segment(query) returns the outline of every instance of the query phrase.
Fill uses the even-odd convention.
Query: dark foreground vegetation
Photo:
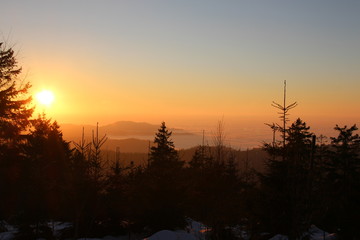
[[[274,141],[263,146],[267,153],[266,172],[258,173],[245,162],[241,170],[234,150],[225,146],[221,122],[214,138],[214,147],[199,146],[189,162],[185,163],[180,158],[171,139],[171,134],[163,122],[155,136],[154,145],[149,152],[148,161],[144,165],[129,164],[124,166],[118,157],[108,164],[101,156],[101,146],[107,140],[95,130],[92,139],[80,141],[73,147],[63,139],[59,126],[44,115],[32,119],[31,99],[26,96],[30,85],[19,82],[17,77],[21,70],[17,65],[13,50],[1,46],[0,55],[0,219],[18,227],[17,239],[35,239],[40,237],[55,239],[48,223],[52,221],[62,221],[72,223],[70,227],[62,232],[62,238],[70,238],[141,233],[145,235],[164,229],[180,229],[185,227],[187,217],[204,223],[211,228],[210,239],[236,239],[230,228],[238,225],[253,239],[261,239],[264,233],[268,233],[267,237],[277,233],[288,235],[290,239],[299,239],[312,223],[330,232],[336,232],[339,239],[360,239],[360,225],[360,180],[359,137],[355,132],[357,127],[335,127],[338,136],[327,141],[324,136],[316,137],[302,120],[298,119],[288,127],[286,115],[288,110],[284,104],[283,125],[270,125],[274,132]],[[276,133],[281,133],[281,141],[275,140]]]

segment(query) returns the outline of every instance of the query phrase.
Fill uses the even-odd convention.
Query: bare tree
[[[218,121],[215,131],[213,135],[213,141],[215,148],[215,159],[220,162],[223,162],[225,158],[224,153],[225,155],[225,142],[226,138],[225,127],[224,119],[222,117],[222,119]]]

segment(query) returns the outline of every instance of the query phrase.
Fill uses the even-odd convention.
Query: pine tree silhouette
[[[155,146],[151,147],[149,157],[149,161],[150,167],[159,166],[163,165],[165,167],[173,167],[177,168],[182,167],[183,163],[179,158],[178,153],[176,150],[171,138],[172,132],[168,130],[164,122],[163,121],[156,135],[154,141]]]
[[[0,200],[0,219],[4,219],[15,213],[19,202],[21,200],[18,193],[21,187],[21,178],[24,174],[22,171],[22,166],[24,159],[24,152],[23,147],[26,139],[22,132],[27,131],[30,123],[29,119],[33,113],[33,109],[28,106],[31,101],[31,97],[27,96],[30,84],[19,80],[17,76],[21,73],[21,69],[17,64],[13,49],[6,47],[4,43],[0,43],[0,196],[2,196]]]
[[[287,130],[286,143],[284,147],[274,146],[271,144],[266,144],[263,149],[268,152],[270,157],[267,161],[267,172],[261,176],[262,192],[264,195],[263,203],[265,207],[263,215],[263,220],[269,229],[276,232],[288,235],[290,239],[296,239],[310,226],[309,217],[311,214],[309,199],[311,188],[309,184],[311,180],[310,168],[313,154],[313,134],[309,132],[309,127],[301,119],[297,119]],[[276,215],[276,220],[270,217]]]
[[[360,139],[359,135],[354,133],[359,129],[354,125],[349,127],[345,126],[340,128],[337,124],[334,129],[338,132],[338,137],[331,137],[331,147],[329,151],[328,159],[325,162],[326,175],[325,182],[325,192],[327,211],[325,212],[324,219],[328,226],[338,232],[342,239],[358,239],[360,235],[358,231],[360,225],[358,220],[356,220],[360,214],[360,209],[359,205],[360,197]]]
[[[137,180],[135,184],[136,190],[134,200],[131,205],[133,209],[135,220],[138,224],[149,227],[152,232],[165,229],[174,229],[184,227],[185,222],[184,209],[183,210],[185,192],[184,185],[183,163],[180,159],[171,138],[171,132],[166,127],[165,123],[163,122],[155,136],[154,143],[156,145],[151,148],[149,156],[149,165]]]
[[[14,51],[10,48],[6,49],[3,43],[0,43],[0,150],[0,154],[4,153],[4,148],[15,148],[19,142],[23,139],[21,133],[22,131],[26,130],[29,125],[29,120],[34,110],[28,106],[31,101],[31,97],[26,97],[26,96],[30,87],[30,83],[24,83],[16,78],[21,72],[21,68],[17,67],[17,62],[14,55]]]

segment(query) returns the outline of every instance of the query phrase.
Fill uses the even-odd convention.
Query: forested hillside
[[[49,119],[46,115],[32,116],[31,98],[28,93],[30,85],[19,81],[17,77],[21,70],[17,63],[13,50],[0,44],[0,224],[0,231],[7,231],[8,224],[17,227],[14,239],[73,239],[103,236],[107,235],[148,236],[160,230],[184,229],[189,218],[204,223],[208,228],[207,239],[237,239],[244,238],[232,231],[237,228],[246,233],[247,239],[258,239],[269,238],[279,233],[286,235],[291,239],[304,239],[307,231],[314,224],[329,232],[334,232],[339,239],[359,239],[360,193],[360,138],[355,125],[334,127],[337,136],[326,140],[325,136],[316,136],[306,122],[299,118],[291,123],[288,118],[289,111],[297,104],[286,105],[284,93],[284,105],[273,103],[280,111],[280,124],[269,124],[269,130],[274,132],[273,142],[263,144],[263,148],[246,151],[238,151],[226,145],[222,122],[220,121],[211,146],[201,145],[192,149],[178,151],[171,132],[163,121],[156,131],[153,140],[146,153],[124,154],[125,150],[113,150],[105,149],[107,138],[99,127],[95,128],[91,137],[80,135],[79,140],[73,143],[64,140],[62,131],[56,121]],[[67,222],[67,226],[59,235],[55,236],[50,222]]]

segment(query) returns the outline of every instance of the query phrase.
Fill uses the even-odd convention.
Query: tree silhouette
[[[272,142],[272,146],[275,147],[276,143],[276,132],[279,131],[279,127],[278,125],[274,123],[270,124],[269,123],[265,123],[265,125],[269,126],[272,130],[273,131]]]
[[[22,133],[29,128],[29,119],[32,115],[33,109],[28,106],[31,100],[27,95],[30,84],[19,81],[18,76],[21,72],[21,68],[17,64],[13,49],[5,47],[4,43],[0,43],[0,196],[3,196],[0,200],[0,217],[7,217],[15,212],[19,197],[17,187],[21,187],[22,165],[24,157],[23,145],[25,141],[25,137]]]
[[[215,151],[213,156],[214,160],[220,163],[224,163],[225,159],[226,160],[228,152],[225,145],[226,138],[225,127],[224,119],[222,118],[223,119],[219,120],[216,126],[216,127],[213,138],[214,148]]]
[[[346,126],[342,127],[336,125],[335,130],[338,131],[338,137],[331,137],[331,146],[327,160],[325,160],[326,175],[325,182],[325,195],[327,199],[326,204],[326,212],[324,217],[325,225],[339,232],[341,239],[358,239],[360,235],[359,236],[358,230],[360,226],[357,219],[360,214],[360,209],[359,205],[360,197],[360,139],[359,135],[354,133],[358,129],[355,124],[350,128]]]
[[[67,213],[66,209],[70,199],[68,198],[71,187],[70,163],[71,151],[69,143],[63,140],[62,134],[56,122],[46,119],[45,115],[41,115],[36,119],[31,120],[31,127],[30,132],[26,137],[27,141],[24,145],[24,153],[25,158],[21,165],[22,172],[21,181],[21,188],[17,189],[21,197],[19,200],[19,205],[16,213],[18,226],[20,230],[18,236],[25,239],[32,237],[40,237],[51,232],[47,227],[47,221],[54,219],[64,219]]]
[[[172,132],[168,130],[165,124],[165,122],[162,122],[162,123],[156,134],[154,141],[155,146],[151,146],[149,157],[149,161],[150,167],[162,166],[182,167],[183,163],[179,158],[178,153],[176,150],[171,138]]]
[[[107,139],[106,135],[99,137],[99,128],[97,123],[96,128],[92,133],[92,141],[88,143],[85,141],[84,134],[84,129],[80,142],[74,144],[75,146],[74,153],[72,157],[72,174],[74,183],[72,195],[74,200],[71,206],[74,214],[74,230],[73,237],[94,235],[95,236],[101,232],[102,230],[98,223],[105,220],[101,218],[105,215],[106,208],[103,195],[106,187],[105,169],[104,171],[105,162],[102,158],[101,153],[101,148]]]
[[[309,127],[301,119],[297,119],[288,129],[285,147],[275,146],[271,144],[265,144],[264,150],[268,152],[270,157],[267,161],[267,172],[261,176],[262,189],[264,209],[263,221],[268,228],[279,233],[287,234],[290,239],[295,239],[301,235],[310,225],[309,218],[311,211],[309,203],[309,191],[311,191],[309,186],[310,178],[313,145],[312,138],[313,134],[309,132]],[[277,216],[275,220],[272,216]]]
[[[219,121],[213,137],[214,146],[210,147],[200,146],[196,149],[187,169],[187,175],[188,193],[186,209],[187,215],[196,220],[204,223],[211,228],[211,239],[233,239],[231,227],[239,224],[244,225],[243,220],[248,217],[245,207],[249,202],[247,198],[251,185],[249,176],[244,176],[249,173],[247,171],[239,172],[239,161],[237,153],[234,149],[225,146],[225,133],[223,120]]]
[[[99,138],[99,125],[97,122],[96,130],[92,132],[92,143],[90,146],[90,155],[88,160],[90,165],[90,175],[93,177],[95,182],[99,182],[103,176],[102,171],[104,164],[101,158],[101,148],[103,145],[107,140],[107,138],[105,134],[103,137]]]
[[[280,114],[280,117],[279,117],[282,121],[282,126],[280,125],[278,125],[279,129],[282,133],[283,143],[283,147],[285,147],[286,139],[286,124],[289,120],[288,117],[289,113],[288,113],[289,111],[297,106],[297,102],[292,103],[288,105],[286,105],[286,80],[284,80],[284,90],[283,101],[283,105],[280,104],[273,101],[272,106],[282,111],[277,114]],[[273,131],[275,128],[272,127]]]
[[[25,97],[30,87],[29,83],[24,84],[17,79],[17,77],[21,72],[21,68],[17,67],[17,62],[14,55],[14,51],[10,48],[6,49],[3,43],[0,43],[0,146],[3,147],[5,145],[13,147],[21,140],[21,132],[25,130],[29,124],[29,119],[32,115],[33,109],[28,107],[32,97]]]
[[[131,205],[133,212],[134,221],[140,225],[149,227],[152,232],[164,229],[175,229],[184,226],[185,222],[184,217],[184,211],[183,207],[185,192],[184,186],[183,163],[180,159],[171,138],[171,132],[166,127],[165,123],[163,122],[157,132],[154,141],[155,145],[151,148],[149,156],[149,165],[138,178],[134,185],[135,190],[133,191],[134,195]]]

